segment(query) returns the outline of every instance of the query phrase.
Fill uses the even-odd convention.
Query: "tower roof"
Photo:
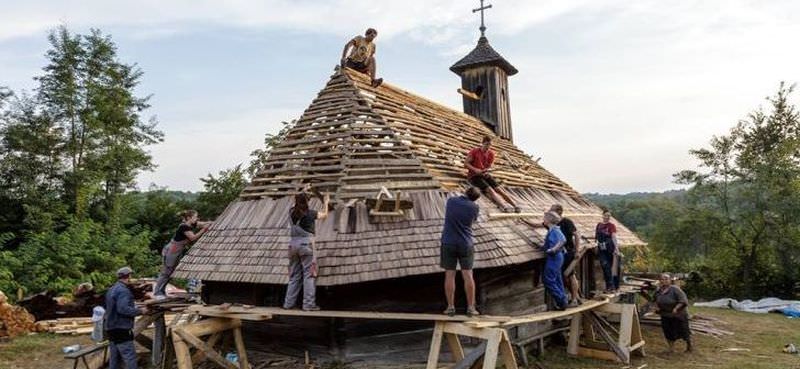
[[[481,36],[476,46],[471,52],[451,66],[449,69],[455,73],[459,74],[465,70],[470,68],[482,66],[497,66],[504,70],[509,75],[514,75],[519,71],[512,65],[495,50],[491,46],[485,36]]]

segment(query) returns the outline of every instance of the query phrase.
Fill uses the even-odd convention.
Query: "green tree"
[[[800,217],[800,121],[797,110],[789,101],[794,86],[781,85],[776,95],[768,99],[770,111],[758,109],[741,121],[726,135],[712,138],[710,147],[690,151],[700,161],[701,171],[686,170],[675,175],[678,182],[691,185],[688,213],[683,221],[694,226],[686,231],[701,237],[709,269],[714,271],[716,282],[722,281],[731,294],[749,297],[760,295],[788,296],[798,276],[797,264],[800,256]]]
[[[65,173],[66,195],[72,205],[73,212],[80,218],[87,216],[93,204],[100,218],[115,220],[119,217],[118,196],[133,185],[136,176],[140,171],[154,169],[154,164],[145,147],[162,141],[164,134],[156,130],[156,119],[144,120],[141,113],[148,108],[149,96],[139,98],[134,92],[143,74],[136,64],[127,64],[120,61],[117,55],[117,48],[111,38],[94,29],[87,35],[72,34],[63,25],[51,33],[49,37],[51,48],[47,53],[48,63],[44,68],[44,75],[39,77],[38,97],[48,113],[62,129],[67,169]]]

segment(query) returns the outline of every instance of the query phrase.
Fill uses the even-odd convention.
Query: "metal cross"
[[[481,6],[479,8],[475,9],[472,10],[473,13],[480,11],[481,13],[481,25],[480,27],[481,34],[482,38],[486,29],[484,22],[484,10],[492,8],[491,4],[484,6],[484,0],[480,0],[480,2]]]

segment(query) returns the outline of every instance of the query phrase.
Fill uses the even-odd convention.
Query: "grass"
[[[694,334],[695,352],[690,354],[685,353],[665,354],[666,346],[660,328],[656,326],[643,326],[643,333],[647,343],[645,347],[647,354],[646,358],[635,358],[629,367],[634,369],[646,364],[646,369],[701,369],[705,368],[722,369],[800,369],[800,355],[785,354],[781,350],[786,343],[800,344],[800,319],[790,319],[778,314],[752,314],[720,309],[702,308],[691,308],[691,313],[723,319],[727,324],[716,324],[720,328],[733,331],[734,335],[720,339]],[[0,343],[0,369],[71,368],[71,363],[63,359],[61,348],[75,343],[84,344],[92,343],[88,336],[60,336],[49,334],[35,334]],[[535,359],[546,369],[622,369],[624,364],[589,359],[567,357],[564,346],[550,346],[542,357]],[[425,365],[397,365],[393,366],[381,366],[382,369],[421,368]],[[342,362],[325,367],[339,369],[349,367]],[[727,348],[736,348],[750,350],[737,352],[722,352]],[[682,348],[682,341],[677,347]]]
[[[71,336],[48,334],[34,334],[30,335],[18,337],[7,341],[0,341],[0,369],[45,369],[72,368],[72,364],[63,358],[62,347],[77,344],[86,345],[91,344],[91,340],[88,335],[78,336]]]
[[[781,348],[788,343],[800,344],[800,319],[789,319],[779,314],[755,314],[712,308],[690,308],[691,313],[722,319],[729,324],[715,324],[720,328],[734,332],[734,335],[719,339],[697,334],[693,336],[696,352],[665,354],[667,347],[659,326],[642,326],[646,344],[646,358],[633,358],[630,368],[638,368],[645,364],[647,369],[719,368],[744,369],[800,369],[800,356],[783,353]],[[622,364],[589,359],[568,357],[564,353],[563,347],[552,347],[538,361],[549,369],[590,369],[622,368]],[[730,348],[746,349],[750,351],[728,352],[721,351]],[[683,350],[682,340],[676,346],[679,350]]]

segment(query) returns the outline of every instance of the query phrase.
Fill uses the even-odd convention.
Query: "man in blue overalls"
[[[552,211],[544,212],[543,223],[548,229],[544,244],[542,248],[547,255],[543,277],[543,283],[547,292],[550,294],[553,299],[556,310],[565,310],[568,306],[568,300],[565,294],[561,269],[564,261],[564,246],[566,239],[559,227],[560,216],[556,213]]]

